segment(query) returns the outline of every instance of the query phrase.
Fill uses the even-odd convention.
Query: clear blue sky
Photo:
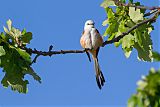
[[[41,76],[42,80],[42,85],[33,80],[31,76],[26,76],[30,83],[28,86],[29,90],[27,94],[19,94],[18,92],[14,92],[9,89],[4,88],[0,84],[0,107],[9,106],[41,106],[66,106],[64,105],[73,106],[79,106],[84,105],[84,107],[95,105],[96,106],[121,107],[125,107],[127,103],[127,99],[136,91],[136,83],[141,77],[141,75],[147,74],[149,69],[152,67],[158,68],[158,63],[153,63],[141,62],[137,60],[137,52],[134,50],[130,58],[126,59],[123,53],[121,47],[116,49],[113,45],[109,45],[101,49],[99,56],[99,62],[104,75],[106,79],[106,83],[102,90],[99,90],[96,83],[95,78],[93,62],[91,63],[87,60],[86,54],[78,54],[56,55],[51,57],[39,57],[36,64],[33,65],[34,70]],[[22,29],[25,28],[33,33],[33,39],[28,47],[35,48],[42,50],[48,50],[49,45],[53,45],[55,50],[68,49],[81,49],[79,42],[80,37],[82,32],[85,21],[89,19],[93,19],[95,21],[97,29],[99,30],[102,35],[106,28],[102,26],[102,22],[106,17],[104,9],[99,6],[103,0],[34,0],[2,0],[1,3],[0,31],[3,31],[3,26],[8,19],[12,20],[15,27]],[[152,36],[154,44],[154,49],[158,51],[158,44],[159,40],[158,36],[158,31],[152,32]],[[143,4],[150,6],[154,5],[158,6],[158,0],[146,0],[148,1],[143,0]],[[1,80],[4,74],[1,71],[0,78]],[[159,28],[157,23],[155,28],[155,29]]]

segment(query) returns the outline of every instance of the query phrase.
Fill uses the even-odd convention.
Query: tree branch
[[[24,47],[20,47],[21,49],[26,50],[26,52],[30,53],[31,54],[37,54],[38,56],[42,55],[43,56],[51,56],[57,54],[62,54],[75,53],[83,53],[87,51],[86,49],[80,50],[67,50],[53,51],[48,50],[50,51],[40,51],[36,49],[33,49]]]
[[[31,64],[36,63],[37,59],[40,55],[38,53],[33,60]]]
[[[158,14],[159,16],[160,10],[158,11],[153,15],[155,16],[152,16],[152,17],[141,22],[137,24],[131,28],[126,32],[123,33],[117,37],[113,39],[108,41],[108,40],[103,43],[102,47],[103,47],[108,44],[113,44],[111,43],[117,42],[121,39],[126,35],[127,35],[132,31],[139,27],[140,26],[149,22],[155,21],[157,16]]]
[[[154,9],[156,10],[152,10],[149,12],[144,14],[144,18],[145,17],[149,16],[158,11],[158,9]]]
[[[119,6],[132,7],[134,7],[140,9],[153,10],[158,9],[159,11],[160,7],[159,6],[147,7],[149,6],[144,6],[140,5],[142,6],[137,6],[133,4],[130,3],[126,4],[128,3],[123,3],[118,0],[114,0],[116,5]]]
[[[34,49],[29,48],[25,47],[20,47],[21,49],[26,50],[26,52],[30,53],[31,54],[36,54],[36,56],[32,62],[33,63],[35,63],[37,58],[38,57],[42,55],[43,56],[50,56],[58,54],[62,54],[77,53],[84,53],[90,49],[76,50],[64,50],[56,51],[52,51],[53,46],[52,45],[50,46],[48,51],[40,51],[34,48]],[[117,37],[113,39],[108,41],[108,40],[105,41],[102,46],[103,47],[108,44],[113,44],[111,43],[117,42],[121,39],[126,35],[127,35],[132,31],[139,27],[140,26],[149,22],[155,21],[157,16],[158,14],[159,16],[160,10],[158,10],[152,17],[137,24],[131,28],[126,32],[123,33]]]

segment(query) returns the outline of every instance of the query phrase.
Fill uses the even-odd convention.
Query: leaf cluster
[[[10,86],[12,90],[17,91],[20,93],[26,93],[27,91],[27,84],[29,84],[28,80],[25,79],[25,75],[27,74],[31,75],[34,79],[41,83],[41,79],[34,71],[31,66],[31,54],[20,48],[21,47],[25,47],[28,43],[29,45],[31,38],[32,40],[32,33],[30,32],[26,32],[26,30],[25,29],[21,31],[20,30],[13,27],[12,25],[12,21],[8,19],[7,24],[7,29],[5,26],[4,29],[5,33],[1,33],[0,36],[0,67],[3,68],[3,71],[5,74],[1,82],[3,86],[7,88],[8,87]]]
[[[107,19],[103,22],[102,26],[107,26],[104,36],[108,36],[108,40],[111,40],[126,32],[134,26],[143,21],[144,20],[148,19],[149,18],[145,18],[144,15],[146,11],[145,9],[139,9],[134,7],[120,6],[116,5],[115,0],[104,0],[104,1],[101,5],[105,10],[107,15]],[[129,58],[130,55],[133,49],[136,49],[138,53],[138,59],[144,61],[151,61],[153,60],[153,56],[152,49],[153,49],[152,45],[152,41],[150,35],[150,34],[153,29],[152,22],[148,22],[138,27],[127,35],[126,35],[120,40],[119,41],[114,43],[115,46],[118,47],[121,45],[123,50],[126,57]],[[133,3],[134,2],[130,0],[129,2],[137,6],[141,6],[139,2]],[[125,0],[121,1],[121,2],[125,3]]]
[[[128,101],[128,107],[138,107],[136,106],[141,107],[159,107],[160,103],[160,90],[159,92],[160,86],[160,70],[157,70],[157,72],[154,68],[150,68],[152,69],[150,70],[148,75],[146,76],[142,76],[142,79],[137,82],[138,87],[137,89],[137,93],[133,95],[132,96]]]

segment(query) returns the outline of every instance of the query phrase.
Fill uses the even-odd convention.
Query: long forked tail
[[[105,79],[101,70],[100,69],[99,62],[98,64],[98,59],[94,57],[93,56],[94,62],[94,63],[96,74],[96,78],[97,84],[99,88],[100,89],[101,89],[105,82]]]
[[[90,62],[91,62],[90,54],[86,51],[86,53]]]

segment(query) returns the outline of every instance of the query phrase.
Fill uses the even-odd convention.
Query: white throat
[[[84,29],[85,30],[92,30],[90,29],[95,28],[94,25],[94,21],[92,20],[88,20],[85,22]]]

